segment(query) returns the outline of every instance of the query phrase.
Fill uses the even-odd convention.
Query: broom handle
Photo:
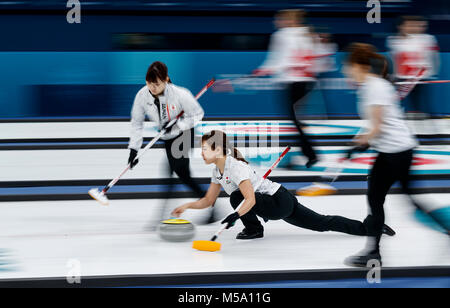
[[[288,146],[270,168],[264,175],[263,177],[257,184],[254,188],[254,191],[256,191],[262,183],[276,167],[282,159],[292,147]],[[228,224],[222,224],[221,228],[215,233],[211,240],[211,241],[215,241],[222,232],[226,229],[227,225]],[[234,212],[238,212],[240,208],[241,208],[245,201],[245,198],[234,211]]]
[[[138,159],[149,149],[165,134],[167,128],[163,128],[144,148],[140,150],[139,154],[137,155],[135,159]],[[131,168],[131,164],[129,163],[119,176],[112,180],[101,192],[105,193],[120,180],[121,177]],[[184,111],[182,111],[176,118],[169,122],[170,123],[166,126],[168,127],[172,126],[184,113]]]
[[[167,128],[175,124],[175,123],[184,113],[184,111],[181,111],[181,112],[176,118],[169,122],[169,124],[163,129],[142,149],[136,157],[137,160],[140,157],[160,139],[165,133]],[[108,185],[103,188],[102,193],[105,194],[111,187],[115,185],[126,172],[131,169],[131,164],[128,164],[126,168],[124,169],[120,175],[111,181]],[[215,80],[214,77],[213,79],[209,81],[207,85],[203,87],[201,91],[195,96],[196,101],[197,100],[214,84]]]
[[[422,81],[418,81],[418,82],[413,81],[409,81],[395,82],[396,85],[400,85],[417,84],[437,84],[450,83],[450,80],[426,80]]]

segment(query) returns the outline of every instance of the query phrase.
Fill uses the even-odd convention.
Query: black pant
[[[379,245],[382,233],[382,229],[385,221],[384,204],[386,196],[392,186],[396,181],[400,181],[403,192],[411,196],[410,185],[410,170],[413,158],[413,150],[409,150],[404,152],[394,153],[379,153],[374,164],[369,176],[368,185],[368,201],[373,220],[372,219],[373,226],[371,226],[375,231],[376,235],[375,238],[374,247],[368,247],[372,249],[379,250]],[[416,207],[423,208],[419,203],[413,202]]]
[[[385,221],[384,204],[386,196],[391,187],[396,181],[400,182],[403,193],[407,194],[412,204],[422,212],[427,213],[426,207],[412,198],[412,194],[410,186],[410,171],[413,160],[413,150],[403,151],[405,152],[393,153],[379,153],[371,171],[369,176],[368,187],[368,200],[371,214],[370,224],[369,228],[373,229],[376,235],[373,242],[369,245],[368,250],[374,250],[379,251],[379,249],[383,226]],[[445,224],[440,218],[428,213],[429,217],[446,230]]]
[[[173,185],[175,184],[175,180],[171,177],[174,172],[185,185],[189,186],[198,198],[203,198],[204,193],[197,182],[193,180],[190,174],[189,159],[189,153],[194,141],[194,129],[193,129],[185,131],[177,137],[169,140],[164,140],[165,149],[169,163],[170,180],[169,184],[169,188],[167,192],[167,197],[170,197]]]
[[[310,160],[316,159],[317,157],[309,137],[305,134],[302,128],[305,125],[297,119],[296,113],[296,109],[299,104],[303,106],[306,102],[306,98],[307,94],[311,92],[315,85],[315,82],[311,81],[309,82],[295,82],[291,83],[288,87],[289,97],[291,116],[292,121],[294,122],[298,130],[301,149],[303,154]]]
[[[294,195],[281,186],[277,192],[272,196],[265,194],[255,193],[256,203],[252,209],[240,218],[247,230],[263,230],[263,226],[256,216],[262,217],[265,221],[272,220],[278,220],[282,219],[290,224],[303,228],[320,232],[329,231],[333,231],[362,236],[374,235],[373,231],[366,226],[370,225],[365,221],[364,223],[339,216],[329,216],[319,214],[307,208],[300,204]],[[235,210],[244,198],[239,190],[230,195],[230,203]]]

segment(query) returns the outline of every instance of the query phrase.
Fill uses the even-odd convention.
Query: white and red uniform
[[[264,75],[271,75],[278,81],[287,85],[288,99],[290,106],[291,119],[297,127],[301,146],[304,156],[308,158],[308,165],[317,162],[317,157],[308,136],[303,131],[302,127],[304,124],[300,123],[296,115],[297,103],[304,104],[307,102],[304,98],[314,88],[316,81],[314,67],[316,57],[314,39],[307,27],[286,27],[280,29],[272,35],[269,49],[269,53],[264,63],[253,73],[257,76]]]
[[[314,62],[313,71],[317,74],[335,71],[337,70],[335,60],[333,56],[336,54],[338,48],[336,44],[329,42],[321,42],[319,38],[315,45],[315,57]]]
[[[144,122],[147,115],[151,122],[155,122],[161,131],[164,124],[169,122],[176,117],[182,110],[184,113],[176,123],[169,134],[166,134],[161,137],[162,140],[170,140],[176,137],[184,131],[192,128],[204,117],[204,110],[189,90],[175,85],[169,82],[165,88],[164,92],[159,96],[160,106],[159,110],[154,102],[156,100],[149,91],[147,86],[142,87],[138,92],[135,97],[131,113],[131,131],[129,144],[128,148],[138,150],[141,148],[143,141],[143,136]]]
[[[259,67],[257,71],[264,74],[271,74],[283,81],[289,82],[308,81],[314,81],[314,72],[313,67],[315,56],[313,39],[306,27],[286,27],[277,31],[272,35],[269,47],[269,53],[263,64]]]
[[[394,74],[397,79],[411,79],[417,77],[421,69],[425,68],[426,70],[422,78],[430,78],[438,73],[439,67],[438,53],[439,49],[437,42],[434,36],[427,34],[410,34],[412,35],[400,36],[392,36],[387,39],[387,44],[394,66]]]

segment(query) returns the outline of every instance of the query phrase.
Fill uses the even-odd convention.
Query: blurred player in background
[[[128,163],[130,163],[132,168],[138,163],[136,156],[143,143],[143,132],[145,117],[148,116],[152,122],[155,122],[160,130],[166,127],[166,132],[162,137],[169,164],[170,181],[166,199],[169,199],[174,184],[173,173],[176,173],[183,183],[191,188],[191,189],[199,199],[203,195],[203,191],[197,182],[191,177],[189,163],[189,154],[194,141],[194,126],[203,119],[204,111],[190,91],[184,88],[174,85],[169,78],[167,66],[163,62],[156,61],[149,66],[146,76],[146,85],[137,94],[135,98],[131,113],[131,125],[132,129],[128,149],[129,147],[130,151]],[[170,121],[177,117],[182,111],[183,114],[174,125],[167,127]],[[162,209],[161,219],[164,219],[165,205]],[[153,229],[157,225],[152,223],[148,229]]]
[[[378,54],[372,45],[356,43],[350,47],[350,53],[345,71],[348,76],[358,84],[358,110],[362,119],[367,120],[369,126],[367,131],[355,137],[354,142],[359,146],[371,146],[378,154],[368,177],[368,199],[371,215],[370,222],[376,231],[377,235],[369,240],[365,251],[344,260],[347,265],[365,267],[370,260],[378,260],[381,265],[380,244],[385,219],[384,206],[385,199],[391,187],[396,181],[400,181],[403,191],[408,194],[413,204],[421,210],[425,211],[424,206],[411,199],[410,180],[411,182],[410,172],[414,156],[413,151],[417,145],[417,141],[411,133],[405,121],[396,90],[392,83],[385,79],[386,71],[382,69],[381,74],[373,73],[373,63],[377,63],[377,71],[380,67],[379,62],[387,62],[382,55]],[[445,229],[444,225],[436,217],[430,216]]]
[[[393,66],[393,72],[395,81],[400,82],[407,82],[414,79],[425,80],[434,78],[438,74],[440,63],[438,42],[435,37],[426,33],[428,25],[427,21],[421,17],[417,16],[403,16],[398,27],[398,34],[391,36],[387,39],[387,45]],[[428,100],[427,90],[430,85],[422,84],[417,84],[408,96],[412,113],[407,113],[408,117],[422,119],[429,116],[432,112]]]
[[[310,32],[313,37],[314,43],[315,56],[312,69],[317,79],[317,89],[321,90],[321,96],[322,94],[324,108],[323,109],[323,113],[326,117],[328,113],[327,110],[327,97],[324,85],[324,79],[333,77],[333,72],[337,71],[337,67],[335,57],[338,48],[337,44],[332,41],[331,34],[324,31],[315,32],[313,28],[314,27],[310,27]]]
[[[288,92],[288,102],[292,120],[295,124],[299,132],[300,144],[303,154],[307,158],[306,167],[309,168],[317,162],[318,158],[308,135],[304,133],[303,126],[306,126],[298,120],[296,112],[298,105],[302,106],[306,104],[307,95],[312,91],[316,83],[313,70],[314,50],[314,40],[307,27],[303,23],[305,13],[301,10],[284,10],[277,13],[275,17],[275,26],[279,29],[272,35],[267,58],[259,68],[253,71],[254,76],[260,76],[271,75],[276,78],[281,82],[287,84]]]
[[[336,53],[338,49],[337,44],[332,41],[331,34],[324,32],[319,32],[314,34],[315,53],[315,57],[314,61],[313,70],[316,74],[321,74],[329,72],[332,72],[337,70],[335,59],[333,57]]]

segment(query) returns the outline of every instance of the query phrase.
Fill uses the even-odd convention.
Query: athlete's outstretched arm
[[[217,199],[220,193],[221,189],[221,185],[219,184],[211,183],[205,196],[202,198],[196,201],[188,203],[176,208],[172,213],[173,216],[178,217],[187,209],[204,209],[209,207],[213,205]]]

